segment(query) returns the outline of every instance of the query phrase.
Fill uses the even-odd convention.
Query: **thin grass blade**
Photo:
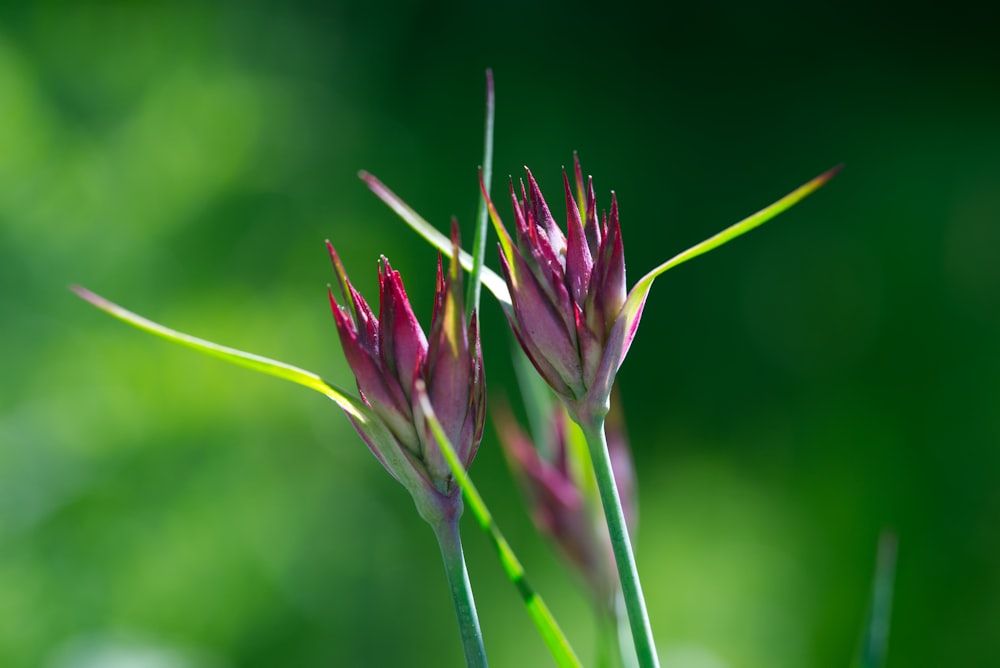
[[[472,256],[473,262],[466,304],[470,304],[471,311],[478,311],[480,302],[481,284],[481,274],[484,266],[486,241],[488,225],[488,213],[485,194],[480,194],[477,216],[477,225],[474,239]],[[493,75],[491,69],[486,69],[486,111],[484,133],[484,147],[483,161],[481,169],[486,195],[489,193],[492,178],[495,108],[495,95]]]
[[[360,171],[359,176],[373,192],[378,197],[392,209],[406,224],[445,256],[450,258],[453,252],[450,239],[438,230],[418,214],[378,179],[366,171]],[[483,265],[481,272],[481,283],[503,304],[510,306],[511,298],[504,279],[498,274]],[[462,267],[468,271],[472,270],[474,263],[471,255],[463,250],[459,254],[459,261]]]
[[[655,279],[668,270],[724,244],[752,230],[790,208],[828,182],[842,169],[843,165],[838,165],[793,191],[772,204],[666,261],[643,276],[631,290],[621,313],[626,318],[624,331],[632,332],[653,283]]]
[[[369,410],[361,401],[334,387],[312,372],[278,361],[218,344],[171,329],[128,310],[80,286],[75,285],[70,288],[81,298],[112,316],[142,330],[167,340],[234,364],[283,379],[314,390],[328,397],[353,418],[364,424],[370,423]]]

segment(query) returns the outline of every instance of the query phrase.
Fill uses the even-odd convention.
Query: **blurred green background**
[[[361,185],[356,170],[370,169],[439,228],[455,213],[470,238],[477,196],[485,67],[497,75],[497,185],[528,164],[558,210],[562,167],[578,149],[604,206],[618,192],[630,279],[841,161],[848,166],[831,185],[764,228],[659,279],[620,379],[640,480],[639,562],[663,664],[672,668],[845,667],[858,642],[881,527],[898,530],[900,553],[889,666],[1000,666],[1000,186],[1000,57],[989,15],[865,3],[490,4],[454,2],[302,4],[258,1],[224,4],[135,2],[3,3],[0,14],[0,664],[7,667],[460,666],[460,644],[435,541],[404,491],[385,474],[335,407],[319,395],[176,348],[118,323],[75,298],[66,286],[77,282],[170,326],[315,370],[344,386],[351,386],[324,295],[332,276],[322,240],[333,239],[361,291],[374,297],[377,256],[385,253],[402,272],[419,317],[430,320],[434,254]],[[575,581],[533,531],[489,430],[472,473],[538,587],[588,663],[594,624]],[[494,666],[549,666],[548,656],[482,535],[468,522],[465,538],[488,651]],[[483,334],[491,396],[514,395],[506,322],[487,299]]]

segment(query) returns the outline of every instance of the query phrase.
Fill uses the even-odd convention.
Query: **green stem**
[[[658,668],[659,664],[645,602],[620,499],[614,478],[605,433],[603,416],[588,425],[581,425],[589,447],[606,520],[611,540],[639,666],[643,668]]]
[[[466,661],[469,668],[487,668],[487,661],[474,599],[468,575],[462,547],[457,518],[444,518],[440,521],[432,524],[439,543],[459,624]]]
[[[568,641],[543,600],[529,584],[522,566],[496,524],[485,503],[475,487],[433,411],[422,380],[415,383],[416,394],[431,429],[474,518],[493,543],[507,576],[519,591],[525,606],[535,625],[560,668],[580,668],[581,665]]]
[[[481,275],[484,264],[488,221],[488,212],[486,198],[490,190],[492,174],[494,134],[495,100],[494,83],[491,69],[486,69],[486,113],[485,117],[483,163],[481,167],[481,173],[484,193],[480,194],[477,218],[477,225],[473,243],[471,278],[465,303],[470,305],[470,312],[479,310],[481,286]]]

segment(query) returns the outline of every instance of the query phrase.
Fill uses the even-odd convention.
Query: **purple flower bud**
[[[518,426],[509,409],[504,405],[494,412],[494,420],[505,456],[527,499],[535,526],[555,542],[564,556],[580,573],[598,605],[609,612],[613,612],[619,583],[609,535],[602,512],[592,471],[586,462],[581,461],[581,450],[570,445],[571,433],[576,427],[568,419],[562,405],[551,403],[546,444],[535,444]],[[630,534],[634,536],[637,507],[634,468],[621,420],[621,411],[615,406],[607,422],[609,450],[612,454],[613,471],[622,501]]]
[[[666,271],[722,245],[778,215],[821,187],[840,171],[840,165],[815,178],[770,205],[680,253],[649,271],[627,292],[623,246],[617,201],[613,191],[610,212],[598,217],[592,179],[585,184],[579,161],[574,153],[575,200],[568,179],[564,174],[567,221],[566,234],[556,223],[531,173],[527,171],[527,186],[520,182],[520,199],[511,181],[510,192],[515,217],[514,238],[505,228],[488,193],[480,172],[480,187],[500,242],[500,257],[503,277],[483,267],[482,282],[498,299],[522,348],[537,370],[565,404],[575,422],[593,428],[607,415],[612,384],[637,332],[646,299],[655,279]],[[442,252],[452,251],[444,237],[375,177],[362,171],[361,176],[375,194],[401,216],[406,223]],[[462,253],[463,267],[472,267],[472,256]]]
[[[511,238],[490,201],[490,213],[500,238],[500,263],[511,297],[511,307],[506,311],[514,333],[534,366],[571,410],[575,420],[603,417],[607,412],[611,385],[624,355],[624,342],[615,327],[627,297],[624,256],[617,202],[613,192],[610,212],[598,219],[593,184],[589,178],[585,191],[578,158],[573,157],[577,199],[564,172],[567,225],[566,235],[556,223],[531,172],[527,170],[527,188],[522,180],[519,199],[512,181],[510,191],[515,221],[515,237]]]
[[[399,275],[384,257],[379,262],[380,301],[378,319],[351,283],[331,243],[327,242],[340,287],[342,303],[338,303],[331,288],[330,301],[345,356],[355,376],[361,397],[393,435],[394,442],[386,444],[367,437],[356,423],[359,433],[379,459],[394,476],[400,477],[386,462],[399,460],[398,451],[391,458],[382,449],[396,447],[418,471],[425,482],[442,494],[449,495],[457,491],[450,470],[426,422],[414,392],[417,380],[425,382],[432,408],[466,468],[471,464],[482,436],[485,411],[485,381],[476,314],[467,325],[459,267],[453,259],[445,277],[439,256],[437,283],[429,341],[415,317]],[[459,247],[457,226],[453,221],[452,238],[455,249]]]

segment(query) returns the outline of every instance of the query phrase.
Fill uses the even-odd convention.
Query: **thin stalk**
[[[614,553],[629,622],[640,668],[658,668],[659,664],[645,602],[617,488],[614,478],[605,433],[603,416],[592,424],[581,426],[587,441],[594,467],[595,474]]]
[[[478,312],[480,302],[481,284],[481,275],[484,264],[488,218],[488,212],[486,198],[490,190],[492,174],[495,108],[495,95],[492,69],[486,69],[486,110],[484,128],[483,162],[481,168],[482,186],[479,201],[476,228],[472,256],[471,278],[465,303],[471,305],[471,310]]]
[[[466,661],[469,668],[487,668],[487,661],[474,599],[468,575],[462,547],[457,517],[444,519],[432,525],[439,543],[460,629]]]
[[[417,381],[415,388],[417,396],[431,430],[473,516],[480,527],[490,538],[508,578],[521,595],[525,607],[546,645],[560,668],[581,668],[580,663],[566,637],[542,598],[529,584],[523,567],[498,527],[485,503],[458,457],[443,428],[434,413],[422,381]]]

